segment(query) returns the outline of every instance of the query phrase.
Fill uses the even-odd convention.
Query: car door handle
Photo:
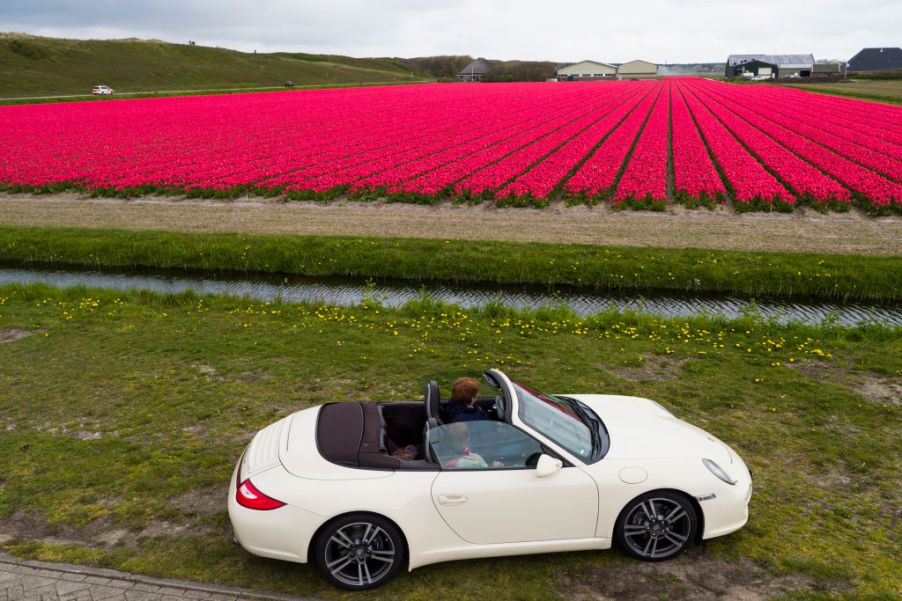
[[[467,502],[468,498],[462,495],[439,495],[438,500],[439,504],[449,506],[460,505]]]

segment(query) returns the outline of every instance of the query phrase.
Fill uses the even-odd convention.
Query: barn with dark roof
[[[896,47],[889,47],[885,48],[867,48],[863,49],[848,61],[848,72],[870,72],[893,71],[902,70],[902,48]]]

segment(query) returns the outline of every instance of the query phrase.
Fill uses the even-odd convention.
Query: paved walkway
[[[249,600],[272,601],[315,601],[309,598],[178,580],[152,578],[113,570],[93,568],[83,566],[35,561],[20,561],[8,554],[0,552],[0,601],[228,601]]]

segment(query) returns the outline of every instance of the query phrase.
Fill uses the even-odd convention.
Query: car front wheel
[[[395,576],[405,561],[405,550],[401,533],[392,522],[379,516],[361,513],[344,516],[327,525],[317,538],[315,546],[316,562],[323,575],[336,586],[351,590],[364,590],[381,586]]]
[[[685,496],[667,491],[660,491],[645,494],[633,500],[624,508],[619,517],[615,529],[615,537],[620,547],[632,556],[648,561],[659,561],[673,558],[686,549],[695,538],[698,525],[698,517],[692,504]]]

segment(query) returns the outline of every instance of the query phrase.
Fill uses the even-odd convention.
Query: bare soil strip
[[[764,569],[747,559],[731,562],[706,555],[698,549],[693,549],[690,553],[672,561],[657,563],[632,562],[609,567],[588,567],[578,572],[574,569],[557,578],[558,592],[562,597],[575,601],[609,601],[618,600],[641,601],[656,601],[660,599],[675,601],[717,600],[722,601],[762,601],[787,594],[825,592],[843,593],[853,590],[848,583],[840,581],[819,582],[811,576],[799,573],[775,574]]]
[[[106,228],[187,232],[230,232],[262,234],[334,235],[593,244],[598,245],[762,251],[810,252],[875,255],[902,255],[902,217],[870,217],[857,209],[845,214],[821,214],[800,207],[792,214],[762,213],[737,214],[722,208],[712,211],[672,206],[663,213],[639,211],[616,211],[608,207],[566,207],[558,203],[546,209],[498,208],[490,204],[471,206],[443,203],[428,206],[339,200],[328,203],[294,202],[248,197],[231,201],[191,200],[178,197],[146,197],[130,200],[96,198],[69,192],[43,195],[0,194],[0,224],[14,226]]]

